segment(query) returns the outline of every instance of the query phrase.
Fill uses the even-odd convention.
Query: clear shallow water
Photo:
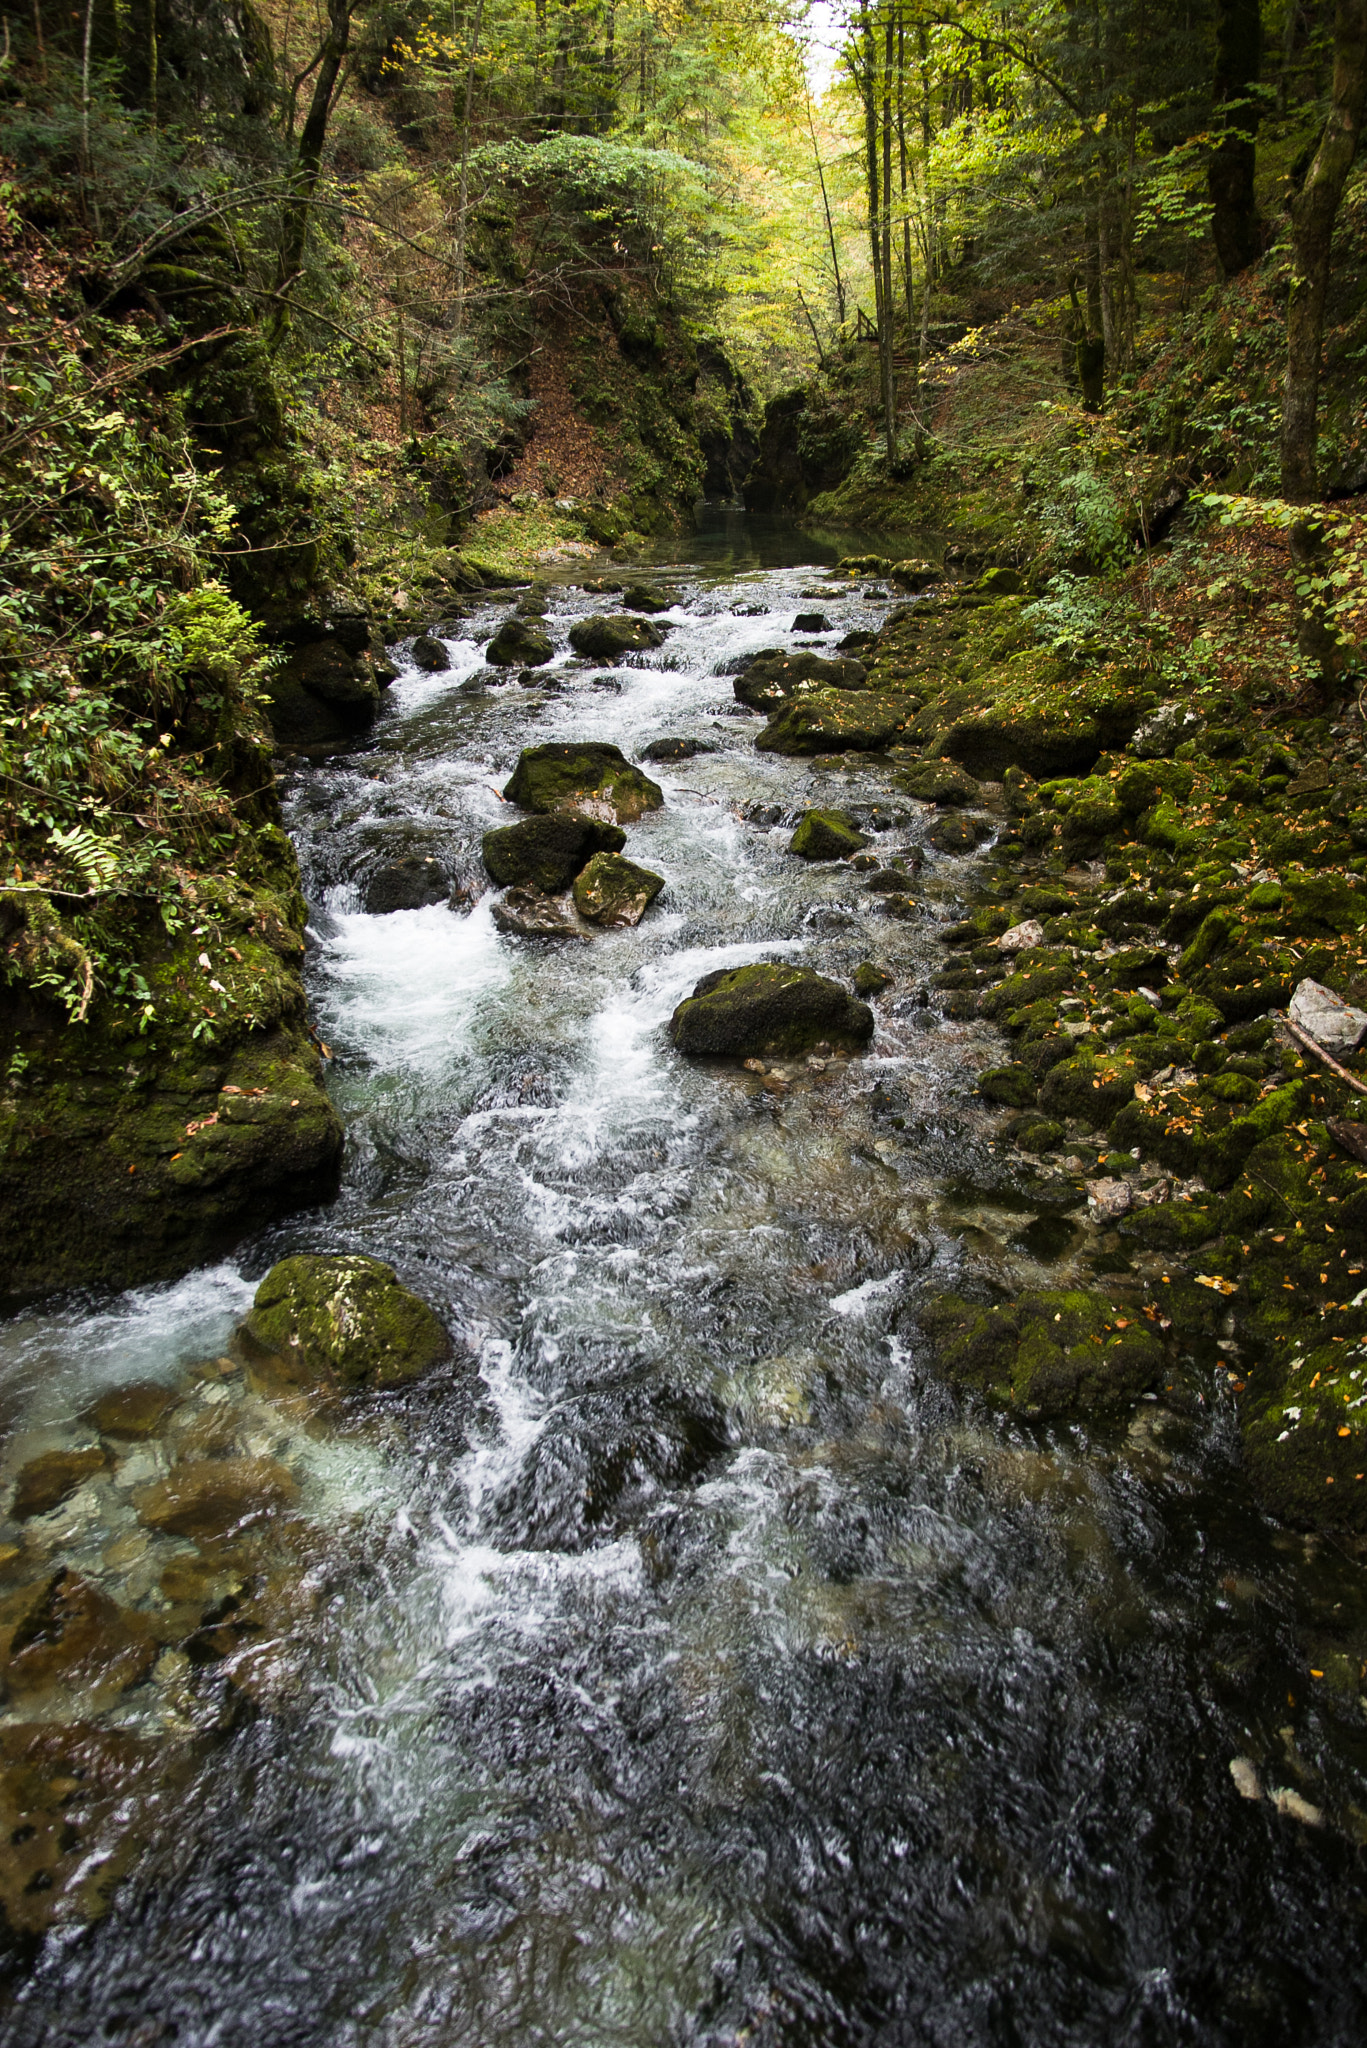
[[[30,1447],[120,1377],[174,1376],[224,1345],[255,1277],[287,1249],[360,1249],[385,1257],[445,1315],[479,1373],[428,1391],[380,1437],[330,1444],[280,1438],[317,1529],[337,1528],[346,1559],[308,1625],[305,1675],[287,1702],[226,1732],[157,1816],[153,1843],[104,1922],[51,1940],[16,1986],[2,2026],[11,2042],[623,2044],[1348,2042],[1362,2039],[1367,1730],[1353,1687],[1329,1697],[1308,1680],[1314,1645],[1358,1597],[1354,1573],[1261,1526],[1242,1495],[1231,1415],[1212,1378],[1194,1419],[1143,1408],[1129,1431],[1028,1433],[951,1399],[916,1337],[916,1303],[971,1273],[1012,1286],[1082,1271],[1094,1247],[1004,1180],[971,1088],[983,1026],[947,1024],[917,1001],[965,882],[964,863],[927,860],[921,922],[890,924],[845,869],[805,868],[785,854],[793,813],[811,799],[890,803],[873,780],[759,756],[718,666],[750,648],[787,643],[809,569],[800,537],[728,527],[670,568],[679,599],[664,648],[605,676],[568,661],[567,624],[604,603],[568,587],[553,594],[553,669],[476,695],[480,645],[452,640],[449,673],[402,676],[367,750],[296,777],[289,810],[315,909],[311,986],[350,1140],[339,1203],[267,1233],[232,1265],[112,1303],[29,1317],[0,1328],[0,1394]],[[359,908],[366,874],[394,852],[430,851],[477,885],[479,834],[511,816],[497,794],[524,743],[576,736],[643,744],[688,732],[719,751],[655,769],[667,806],[629,830],[628,853],[668,878],[644,924],[567,951],[500,937],[487,903],[370,917]],[[713,966],[791,956],[846,977],[870,955],[898,976],[870,1055],[767,1095],[751,1076],[681,1062],[661,1033],[676,1000]],[[1227,1766],[1237,1754],[1325,1810],[1318,1830],[1237,1796]],[[876,623],[885,606],[848,594],[821,603],[840,631]],[[885,850],[919,843],[926,819],[894,797]]]

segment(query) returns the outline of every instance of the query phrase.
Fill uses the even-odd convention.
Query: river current
[[[172,1385],[225,1346],[266,1266],[290,1250],[361,1251],[390,1260],[459,1339],[461,1367],[355,1434],[279,1422],[275,1442],[322,1547],[340,1546],[303,1629],[308,1653],[286,1697],[236,1720],[173,1785],[106,1917],[57,1927],[14,1979],[0,2015],[3,2042],[295,2048],[714,2048],[1355,2043],[1367,2036],[1367,1717],[1354,1696],[1325,1707],[1307,1681],[1306,1616],[1360,1596],[1355,1568],[1262,1522],[1245,1496],[1225,1374],[1197,1359],[1204,1399],[1182,1415],[1152,1403],[1110,1432],[1026,1429],[950,1394],[917,1332],[916,1306],[944,1288],[1099,1283],[1107,1265],[1078,1217],[1022,1196],[973,1087],[991,1027],[946,1021],[926,991],[974,863],[929,853],[917,879],[918,919],[891,922],[847,868],[799,863],[785,849],[803,805],[833,801],[867,817],[883,852],[919,849],[930,816],[866,767],[831,769],[760,754],[729,679],[745,652],[803,643],[792,619],[820,602],[835,638],[887,614],[862,584],[804,600],[833,548],[735,521],[646,565],[674,599],[662,648],[605,671],[569,655],[568,624],[607,605],[556,570],[547,585],[553,665],[491,687],[481,648],[506,599],[447,629],[449,671],[404,669],[365,748],[288,774],[286,806],[312,905],[310,990],[349,1144],[338,1203],[271,1228],[220,1267],[112,1300],[74,1299],[0,1325],[0,1382],[11,1424],[40,1446],[103,1387],[150,1376]],[[523,746],[567,737],[614,740],[632,760],[662,735],[706,742],[693,760],[651,766],[666,806],[629,829],[626,854],[667,879],[641,926],[562,947],[499,934],[478,857],[480,834],[514,815],[498,794]],[[846,980],[870,957],[895,976],[867,1057],[790,1067],[787,1087],[674,1054],[662,1030],[675,1004],[712,968],[788,957]],[[361,907],[376,868],[415,851],[446,864],[465,899],[377,916]],[[1237,1789],[1237,1757],[1321,1815],[1319,1826]],[[131,1729],[163,1712],[151,1679],[114,1712]]]

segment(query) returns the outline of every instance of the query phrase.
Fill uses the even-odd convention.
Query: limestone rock
[[[1342,998],[1316,980],[1304,979],[1294,989],[1289,1006],[1290,1020],[1328,1052],[1340,1058],[1358,1048],[1367,1036],[1367,1013],[1353,1007]]]
[[[1200,731],[1201,721],[1199,715],[1184,704],[1173,702],[1159,706],[1146,717],[1134,733],[1128,750],[1136,757],[1144,760],[1171,758],[1177,745]]]
[[[382,1261],[354,1254],[330,1256],[296,1255],[274,1265],[259,1286],[244,1327],[253,1341],[285,1363],[292,1375],[307,1381],[331,1382],[345,1388],[386,1388],[412,1381],[452,1355],[452,1344],[446,1329],[426,1303],[398,1282],[394,1269]]]
[[[490,665],[502,668],[538,667],[548,663],[553,657],[553,646],[548,636],[517,615],[513,615],[503,621],[486,647],[486,659]]]
[[[567,812],[613,824],[626,824],[663,805],[663,790],[627,760],[617,746],[603,742],[550,743],[522,751],[515,772],[502,793],[507,800],[538,814]]]
[[[297,1499],[297,1484],[288,1469],[269,1457],[192,1460],[175,1466],[166,1477],[134,1491],[131,1502],[140,1520],[157,1531],[197,1541],[220,1539],[258,1519],[288,1511]]]
[[[608,927],[630,927],[638,924],[650,904],[665,886],[664,878],[614,853],[600,853],[593,857],[574,882],[573,895],[576,908],[584,919]]]
[[[839,810],[813,809],[804,813],[790,841],[789,851],[808,861],[836,861],[855,853],[868,844],[866,835],[860,831],[849,813]]]
[[[412,659],[416,667],[425,673],[438,673],[448,671],[451,666],[450,654],[443,642],[433,634],[425,633],[417,636],[412,643]]]
[[[1003,953],[1011,954],[1042,945],[1044,940],[1043,924],[1037,919],[1028,919],[1008,929],[998,940],[998,949]]]
[[[619,615],[595,615],[571,625],[569,636],[571,646],[578,654],[601,659],[614,659],[627,653],[642,652],[661,646],[665,636],[663,630],[646,619]]]
[[[87,1480],[106,1468],[109,1462],[108,1454],[100,1448],[49,1451],[27,1462],[19,1471],[12,1511],[14,1520],[24,1521],[50,1512],[79,1489]]]
[[[482,843],[483,863],[494,882],[503,888],[529,885],[550,894],[566,888],[595,854],[621,852],[627,837],[618,826],[570,815],[557,814],[530,818],[485,834]]]
[[[179,1396],[175,1390],[156,1381],[134,1382],[112,1390],[102,1396],[86,1411],[84,1419],[103,1435],[122,1440],[143,1441],[157,1434],[170,1410],[176,1406]]]
[[[673,1013],[668,1031],[678,1050],[692,1055],[741,1057],[805,1052],[822,1040],[849,1047],[863,1046],[873,1034],[873,1012],[836,982],[804,968],[788,965],[761,964],[716,972],[704,977]]]
[[[573,940],[580,941],[584,938],[563,903],[533,886],[511,888],[504,897],[492,906],[492,917],[498,929],[511,936]]]

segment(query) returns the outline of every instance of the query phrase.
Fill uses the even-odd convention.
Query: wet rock
[[[849,814],[841,810],[813,809],[804,813],[790,841],[789,851],[808,861],[836,861],[856,853],[868,843],[866,835],[860,831]]]
[[[1129,751],[1138,758],[1144,760],[1171,758],[1177,745],[1200,731],[1201,723],[1199,715],[1184,704],[1174,702],[1161,705],[1147,716],[1138,727],[1130,742]]]
[[[762,650],[737,675],[733,688],[737,700],[755,709],[770,711],[782,705],[804,689],[823,688],[860,691],[867,686],[867,671],[862,663],[850,657],[827,658],[806,651]]]
[[[881,994],[894,985],[894,977],[871,961],[863,961],[855,968],[854,985],[858,996],[865,998]]]
[[[547,614],[548,606],[544,593],[533,590],[519,599],[514,608],[515,615],[521,618],[536,619],[544,618]]]
[[[1291,1788],[1280,1788],[1271,1793],[1271,1802],[1278,1813],[1285,1817],[1294,1819],[1304,1825],[1316,1828],[1323,1826],[1324,1816],[1322,1810]]]
[[[102,1396],[87,1410],[83,1419],[103,1435],[122,1440],[141,1441],[156,1435],[180,1397],[175,1390],[157,1382],[134,1382],[110,1391]]]
[[[631,822],[664,804],[661,788],[628,761],[617,746],[606,743],[552,743],[522,751],[514,774],[502,792],[506,800],[540,814],[566,812],[617,825]]]
[[[549,637],[528,624],[525,619],[515,614],[502,622],[486,648],[486,659],[490,665],[501,668],[532,668],[544,665],[552,659],[554,649]]]
[[[982,819],[957,816],[947,816],[936,819],[927,832],[926,843],[938,852],[954,855],[965,855],[973,851],[991,836],[992,827]]]
[[[372,914],[388,914],[396,911],[414,909],[449,900],[451,883],[448,872],[435,857],[414,854],[390,861],[370,875],[365,882],[362,893],[365,911]]]
[[[1312,979],[1304,979],[1296,986],[1289,1007],[1290,1020],[1331,1054],[1341,1058],[1361,1046],[1367,1034],[1367,1013],[1353,1007],[1327,987]]]
[[[21,1589],[0,1605],[0,1687],[9,1699],[24,1700],[40,1696],[57,1686],[96,1695],[86,1706],[98,1711],[148,1672],[159,1649],[146,1616],[122,1610],[92,1583],[64,1567]]]
[[[628,585],[622,593],[622,604],[626,609],[648,614],[657,614],[671,609],[674,601],[672,597],[654,586],[638,582]]]
[[[140,1520],[151,1529],[197,1542],[220,1539],[262,1518],[286,1513],[297,1500],[298,1486],[288,1469],[269,1457],[195,1459],[175,1466],[165,1478],[134,1491],[131,1502]]]
[[[411,652],[414,665],[424,673],[436,673],[448,671],[451,666],[450,654],[443,642],[433,634],[425,633],[414,638]]]
[[[1229,1761],[1230,1775],[1240,1796],[1247,1800],[1256,1801],[1262,1796],[1258,1771],[1252,1760],[1244,1756],[1236,1756]]]
[[[1010,1064],[985,1070],[979,1077],[978,1086],[980,1094],[986,1099],[1012,1108],[1023,1109],[1034,1105],[1037,1095],[1037,1085],[1034,1075],[1023,1065]]]
[[[573,893],[576,910],[588,921],[611,928],[637,926],[650,904],[665,886],[664,878],[614,853],[602,853],[594,856],[574,882]]]
[[[703,978],[674,1012],[668,1029],[672,1042],[682,1053],[705,1056],[748,1056],[803,1053],[824,1039],[837,1046],[858,1047],[866,1044],[874,1029],[873,1012],[836,982],[807,969],[785,965],[763,964],[716,972]]]
[[[953,763],[946,761],[924,761],[897,775],[897,786],[919,801],[932,803],[942,807],[964,806],[977,800],[980,794],[978,783]]]
[[[701,753],[707,753],[717,751],[710,743],[689,737],[663,738],[653,741],[643,749],[642,759],[654,762],[667,762],[688,760]]]
[[[645,651],[662,646],[665,635],[662,629],[645,619],[620,615],[597,615],[573,623],[568,634],[571,646],[578,654],[601,659],[615,659],[625,654]]]
[[[1044,925],[1037,919],[1028,919],[1011,927],[997,940],[998,950],[1005,954],[1013,954],[1042,945],[1044,941]]]
[[[1088,1216],[1091,1221],[1104,1224],[1117,1221],[1129,1213],[1133,1204],[1133,1191],[1126,1181],[1119,1179],[1100,1179],[1085,1182],[1088,1199]]]
[[[886,897],[906,894],[912,878],[905,868],[899,866],[877,867],[864,881],[863,888],[868,893]]]
[[[1117,1308],[1100,1296],[1079,1290],[1024,1292],[1015,1303],[983,1308],[948,1295],[922,1314],[922,1322],[937,1345],[939,1363],[952,1382],[977,1390],[1033,1419],[1112,1410],[1132,1404],[1155,1382],[1164,1367],[1164,1350],[1156,1333],[1135,1312]]]
[[[564,904],[533,886],[511,888],[492,908],[493,921],[499,930],[510,936],[582,941],[584,937]]]
[[[796,613],[793,623],[793,630],[800,633],[821,634],[831,631],[831,624],[826,615],[818,611]]]
[[[276,1263],[261,1282],[244,1327],[251,1340],[283,1363],[292,1377],[351,1389],[363,1387],[382,1389],[411,1382],[452,1356],[451,1340],[443,1324],[424,1301],[399,1283],[393,1268],[381,1261],[358,1255],[297,1255]]]
[[[880,751],[898,741],[921,704],[919,698],[890,695],[846,688],[819,688],[793,697],[772,713],[769,723],[756,739],[756,748],[786,756],[803,756],[854,751]]]
[[[576,816],[557,814],[530,818],[485,834],[482,843],[483,863],[494,882],[504,888],[528,885],[549,894],[566,888],[595,854],[621,852],[627,837],[618,826]]]
[[[27,1462],[19,1471],[11,1513],[16,1521],[24,1521],[50,1512],[73,1494],[89,1479],[109,1466],[109,1458],[105,1450],[97,1448],[49,1451]]]

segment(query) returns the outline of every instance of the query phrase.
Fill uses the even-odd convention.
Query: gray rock
[[[493,920],[499,929],[509,935],[583,941],[586,935],[579,930],[566,906],[532,885],[511,889],[492,908]]]
[[[371,914],[386,914],[401,910],[419,908],[449,899],[451,884],[447,870],[432,856],[411,855],[388,862],[368,878],[363,889],[364,908]]]
[[[1143,720],[1131,741],[1129,751],[1136,757],[1142,759],[1170,758],[1179,743],[1196,735],[1202,725],[1198,714],[1185,705],[1176,702],[1161,705]]]
[[[1328,1052],[1339,1057],[1356,1050],[1367,1036],[1367,1013],[1353,1007],[1332,991],[1314,980],[1307,979],[1300,982],[1293,993],[1289,1007],[1290,1020]]]
[[[1129,1213],[1133,1199],[1132,1190],[1126,1181],[1119,1179],[1100,1179],[1086,1182],[1089,1219],[1096,1222],[1112,1222]]]
[[[1044,936],[1043,925],[1038,919],[1029,919],[1009,929],[998,939],[998,949],[1003,953],[1013,953],[1042,945]]]
[[[822,634],[831,630],[830,621],[822,612],[799,612],[794,619],[793,630],[802,633]]]
[[[485,834],[482,843],[483,862],[493,881],[503,888],[529,885],[549,893],[567,888],[595,854],[620,852],[626,843],[626,834],[617,826],[573,815],[558,814],[530,818]]]
[[[663,629],[646,619],[621,614],[612,616],[598,615],[577,622],[570,628],[569,640],[576,653],[600,659],[615,659],[626,653],[640,652],[662,646],[664,638]]]
[[[412,658],[416,667],[426,673],[437,673],[447,671],[451,665],[449,651],[440,639],[429,633],[416,636],[412,644]]]

